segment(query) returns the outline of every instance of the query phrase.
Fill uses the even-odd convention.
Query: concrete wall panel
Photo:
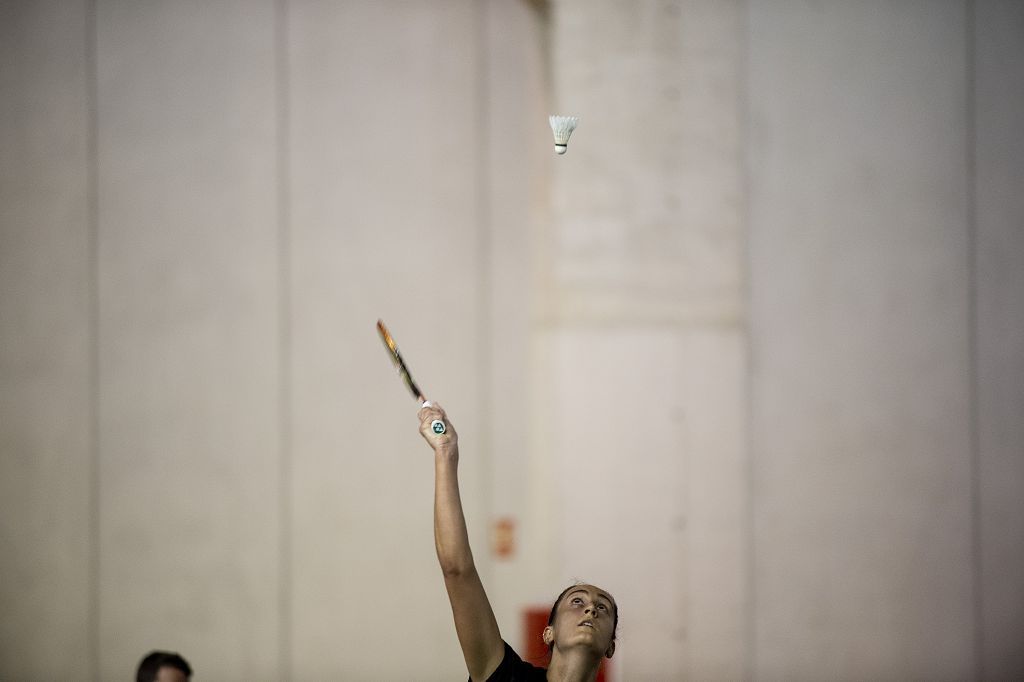
[[[896,4],[752,2],[749,15],[749,101],[752,360],[752,426],[754,550],[754,671],[764,679],[969,679],[974,672],[969,324],[965,15],[962,3]]]
[[[547,289],[541,312],[546,319],[591,322],[622,321],[688,324],[696,320],[733,323],[741,316],[742,285],[737,156],[740,35],[739,4],[702,2],[626,3],[603,0],[596,2],[563,1],[554,3],[553,104],[558,113],[582,118],[566,155],[555,164],[552,231],[542,255],[540,278]]]
[[[1024,481],[1024,233],[1024,83],[1024,5],[1012,2],[975,2],[974,39],[976,239],[976,322],[979,506],[980,592],[982,674],[990,680],[1012,680],[1024,677],[1024,647],[1019,646],[1024,628]]]
[[[486,565],[486,520],[483,503],[479,364],[483,266],[480,236],[480,130],[481,9],[469,1],[436,3],[295,3],[289,9],[287,43],[290,87],[288,141],[289,188],[290,363],[292,368],[291,524],[292,666],[295,679],[452,679],[465,672],[433,546],[431,452],[418,433],[415,403],[399,380],[374,329],[378,317],[388,324],[422,390],[449,410],[461,437],[464,502],[480,564]],[[402,656],[389,655],[394,643],[376,643],[386,632],[402,638]]]
[[[124,678],[148,649],[181,650],[205,679],[253,679],[278,676],[279,414],[277,229],[273,2],[207,3],[100,2],[97,8],[100,398],[100,642],[103,679]]]
[[[94,527],[92,513],[93,451],[92,433],[93,351],[91,334],[92,256],[89,209],[87,22],[84,3],[13,2],[0,4],[0,614],[0,679],[25,680],[72,679],[92,675],[93,555]]]
[[[623,608],[622,639],[612,666],[621,679],[740,679],[745,672],[748,517],[746,506],[745,353],[739,111],[741,92],[742,18],[740,2],[553,2],[553,101],[557,113],[581,116],[566,156],[554,159],[551,229],[538,251],[540,285],[536,402],[540,421],[534,479],[550,498],[547,518],[556,519],[549,561],[563,571],[548,578],[557,585],[576,576],[599,583],[603,574]],[[587,484],[576,493],[573,481],[582,474]],[[546,459],[561,463],[554,478]],[[585,504],[592,494],[598,514]]]
[[[474,520],[488,525],[487,542],[475,550],[478,555],[493,557],[483,578],[504,639],[522,652],[522,612],[525,605],[544,604],[556,587],[547,581],[542,549],[544,533],[530,524],[540,491],[531,479],[530,455],[533,438],[531,397],[531,327],[540,293],[537,284],[536,249],[546,231],[551,172],[555,162],[548,123],[549,74],[544,13],[531,3],[488,0],[486,15],[486,74],[482,96],[485,125],[478,150],[482,153],[485,171],[483,252],[487,255],[480,285],[485,300],[481,371],[486,403],[482,404],[481,451],[487,458],[486,479],[489,517]],[[493,552],[494,524],[500,519],[514,522],[514,549],[510,557],[498,557]]]

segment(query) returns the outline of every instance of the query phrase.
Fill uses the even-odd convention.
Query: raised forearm
[[[453,453],[443,451],[435,453],[434,537],[437,555],[442,571],[446,576],[464,574],[475,570],[460,494],[458,480],[458,451],[456,446]]]

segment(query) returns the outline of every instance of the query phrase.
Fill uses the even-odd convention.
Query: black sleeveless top
[[[546,670],[524,662],[508,644],[504,642],[505,650],[504,657],[496,670],[488,677],[487,682],[547,682]]]

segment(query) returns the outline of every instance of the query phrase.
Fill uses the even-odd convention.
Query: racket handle
[[[438,419],[436,419],[431,422],[431,428],[434,433],[440,435],[446,433],[446,427],[443,421]],[[423,400],[421,407],[425,408],[431,406],[430,400]]]

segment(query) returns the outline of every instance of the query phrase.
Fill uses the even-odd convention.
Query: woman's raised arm
[[[421,434],[434,450],[435,466],[434,531],[436,550],[452,609],[457,633],[471,679],[475,682],[482,682],[499,666],[504,655],[504,645],[494,614],[475,566],[469,542],[458,484],[458,436],[440,405],[428,403],[419,412]],[[441,420],[445,425],[444,433],[435,433],[430,424],[435,420]]]

